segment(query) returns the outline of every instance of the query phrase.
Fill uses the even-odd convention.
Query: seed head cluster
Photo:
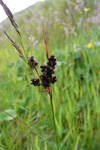
[[[48,64],[47,62],[48,66],[49,66],[54,69],[55,69],[56,61],[56,57],[55,59],[54,55],[51,55],[48,59]]]
[[[32,78],[31,80],[31,84],[33,84],[35,86],[40,86],[41,85],[39,79],[36,79]]]
[[[38,62],[34,60],[34,56],[30,56],[28,57],[29,63],[29,65],[33,68],[35,68],[38,64]]]
[[[39,79],[36,79],[32,78],[31,80],[31,84],[35,85],[33,86],[38,86],[42,85],[45,89],[49,87],[50,87],[51,82],[53,85],[57,80],[56,76],[53,76],[56,63],[56,59],[54,55],[51,55],[48,59],[47,65],[42,65],[40,66],[42,74],[38,77],[40,77],[40,80]],[[37,63],[36,61],[32,61],[34,60],[33,57],[34,56],[29,57],[32,59],[30,59],[31,61],[31,65],[32,63],[34,67],[35,65],[36,67]],[[41,80],[42,83],[40,85],[40,81]]]

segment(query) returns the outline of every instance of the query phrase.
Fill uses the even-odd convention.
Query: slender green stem
[[[54,111],[52,99],[52,93],[51,91],[50,96],[51,106],[53,119],[54,124],[54,128],[56,136],[56,138],[57,146],[58,150],[60,150],[59,142],[57,132],[55,120]]]
[[[17,33],[19,40],[20,43],[23,50],[24,56],[27,60],[28,62],[28,57],[25,50],[24,45],[23,45],[21,36],[18,34],[18,31]]]

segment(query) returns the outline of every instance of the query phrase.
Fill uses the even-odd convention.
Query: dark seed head
[[[55,69],[56,61],[56,59],[54,55],[51,55],[48,59],[48,64],[47,62],[48,66],[49,66],[53,68],[54,69]]]
[[[51,78],[51,82],[54,84],[57,80],[56,76],[55,76]]]
[[[34,60],[34,56],[30,56],[28,57],[29,63],[29,65],[34,68],[38,65],[38,62]]]
[[[45,89],[49,87],[50,87],[50,83],[54,84],[57,80],[56,76],[54,76],[52,77],[53,73],[54,75],[54,71],[56,63],[56,59],[54,55],[51,55],[48,59],[47,65],[42,65],[40,66],[42,74],[40,76],[42,84],[41,82],[41,85],[39,79],[36,79],[32,78],[31,80],[31,84],[35,85],[33,86],[38,86],[42,85]],[[35,61],[33,56],[30,57],[31,64],[33,67],[37,66],[38,63]]]
[[[35,86],[40,86],[41,85],[39,79],[36,79],[32,78],[31,80],[31,84],[33,84]]]

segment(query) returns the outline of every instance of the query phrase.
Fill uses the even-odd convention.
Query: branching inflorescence
[[[56,57],[55,59],[54,55],[51,55],[48,59],[47,65],[42,65],[40,66],[42,74],[39,76],[39,79],[35,79],[33,77],[31,80],[31,84],[35,85],[33,86],[38,86],[42,85],[45,89],[48,88],[49,88],[51,83],[53,84],[57,81],[56,76],[52,76],[54,73],[54,71],[56,63]],[[33,56],[30,57],[31,64],[33,67],[33,68],[37,66],[38,63],[35,61]],[[41,80],[42,83],[40,83]]]
[[[22,41],[21,37],[22,38],[21,34],[18,28],[18,26],[15,21],[13,15],[9,9],[4,3],[3,0],[0,0],[0,3],[8,17],[11,23],[16,31],[19,38],[20,44],[21,44],[21,48],[16,43],[16,41],[15,43],[9,35],[8,35],[4,29],[2,29],[4,33],[10,41],[12,45],[13,45],[17,52],[19,56],[23,59],[25,63],[27,63],[30,68],[33,69],[34,69],[38,76],[38,79],[36,79],[32,78],[31,80],[31,84],[35,86],[43,86],[44,88],[48,93],[50,97],[51,106],[52,110],[53,119],[54,123],[54,128],[56,136],[57,145],[58,149],[59,150],[60,146],[59,147],[59,142],[56,129],[55,119],[53,106],[52,97],[52,88],[51,84],[54,84],[57,80],[56,76],[52,75],[54,74],[55,66],[57,63],[56,64],[56,59],[54,55],[51,55],[49,58],[47,46],[44,34],[44,31],[43,33],[45,48],[47,63],[46,65],[42,65],[40,66],[42,74],[39,75],[37,68],[38,63],[34,58],[34,56],[29,56],[29,58],[26,54],[25,49],[23,45]],[[22,48],[22,50],[20,49]]]

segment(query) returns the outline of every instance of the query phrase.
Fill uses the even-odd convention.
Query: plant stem
[[[54,128],[56,137],[57,146],[58,150],[60,150],[59,142],[57,132],[55,120],[54,111],[52,98],[52,90],[50,93],[50,99],[52,112],[53,120],[54,124]]]

